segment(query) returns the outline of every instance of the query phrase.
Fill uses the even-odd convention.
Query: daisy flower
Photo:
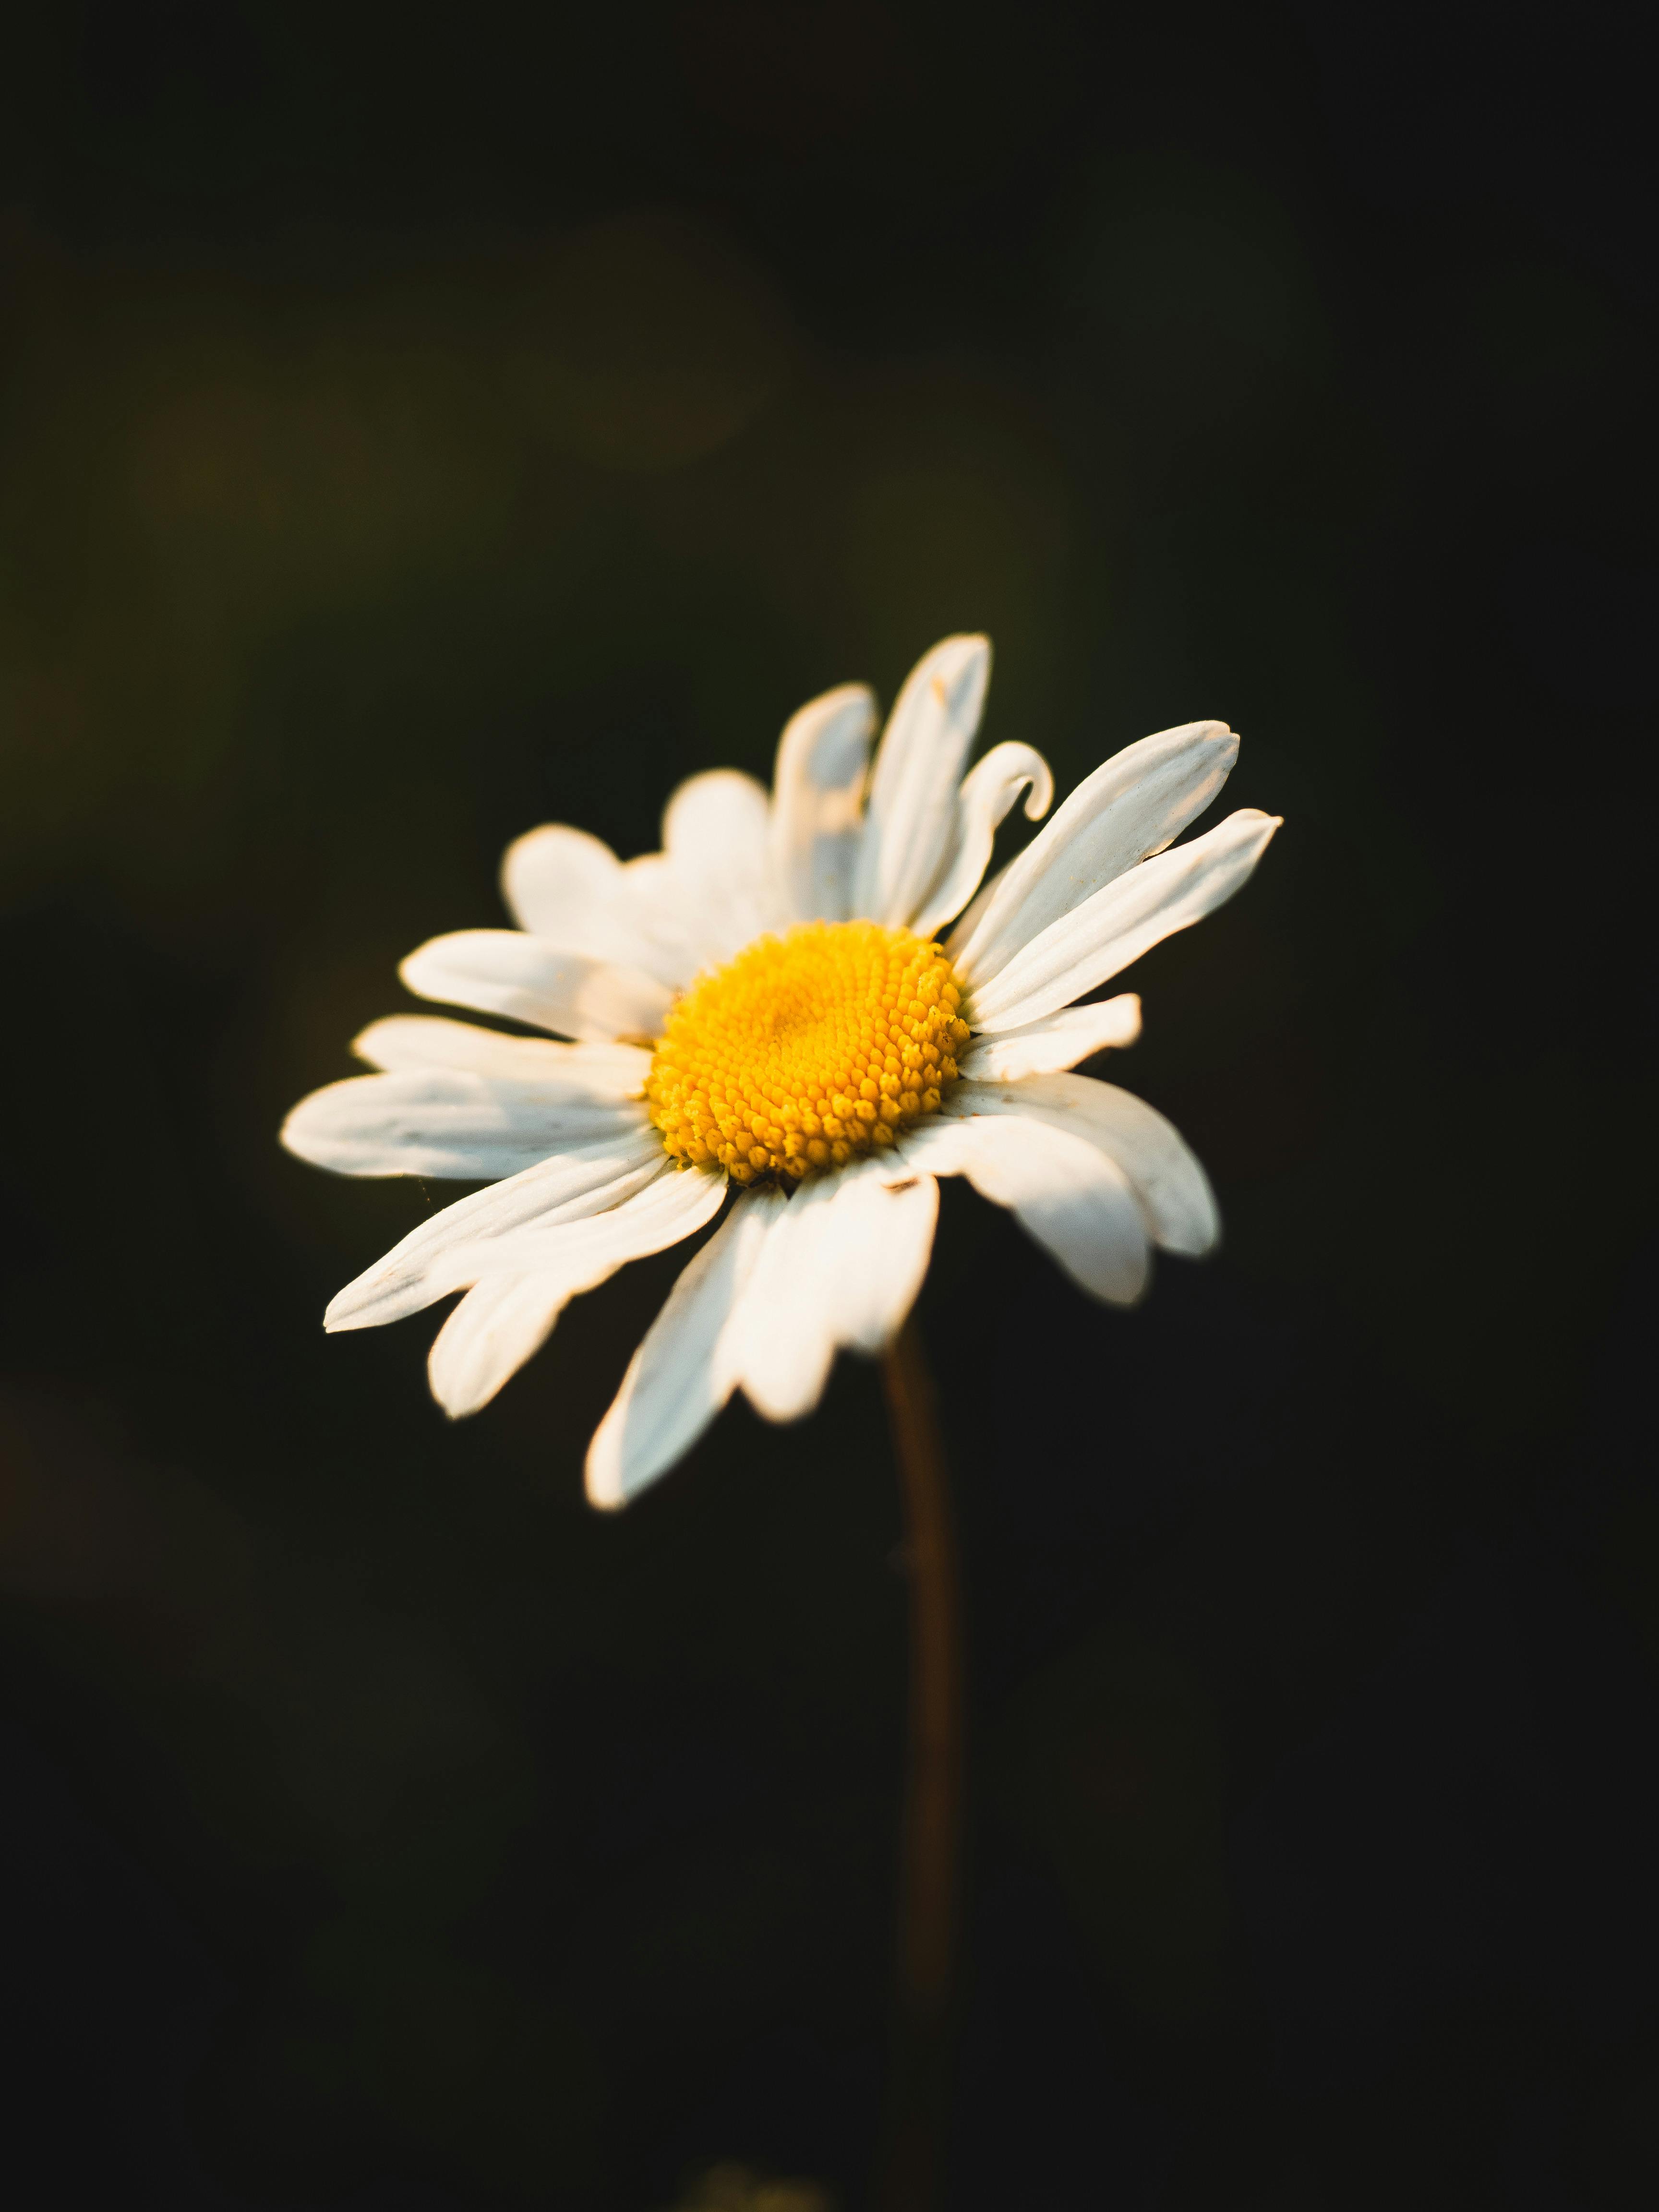
[[[803,707],[781,733],[771,794],[745,774],[714,769],[681,784],[665,811],[662,851],[626,862],[581,830],[550,824],[517,840],[504,857],[501,889],[517,928],[462,930],[422,945],[399,970],[414,994],[550,1034],[529,1036],[436,1016],[397,1015],[371,1024],[354,1048],[377,1072],[329,1085],[297,1105],[281,1133],[290,1152],[335,1172],[488,1182],[425,1222],[333,1299],[329,1330],[380,1326],[461,1291],[430,1352],[433,1394],[453,1417],[479,1410],[545,1340],[566,1303],[635,1259],[720,1224],[685,1268],[636,1352],[586,1456],[588,1496],[617,1507],[673,1465],[739,1388],[766,1419],[792,1421],[816,1406],[838,1348],[879,1352],[902,1325],[927,1269],[942,1175],[960,1175],[1013,1215],[1088,1294],[1121,1305],[1141,1296],[1153,1247],[1196,1257],[1216,1242],[1218,1212],[1202,1168],[1168,1121],[1125,1089],[1069,1070],[1139,1034],[1139,998],[1085,999],[1152,946],[1213,910],[1248,878],[1279,820],[1248,808],[1181,846],[1172,842],[1218,796],[1239,743],[1222,723],[1195,721],[1130,744],[1087,777],[1016,859],[981,890],[997,826],[1021,795],[1033,821],[1048,812],[1053,776],[1031,746],[1004,741],[966,769],[988,688],[988,641],[959,635],[935,646],[906,679],[871,763],[876,705],[866,687],[842,686]]]

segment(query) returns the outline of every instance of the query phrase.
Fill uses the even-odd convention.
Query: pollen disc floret
[[[957,1078],[956,1055],[969,1033],[958,1012],[963,994],[939,945],[872,922],[817,922],[761,938],[722,968],[696,981],[672,1009],[656,1050],[646,1090],[652,1117],[671,1156],[691,1164],[722,1167],[739,1184],[775,1174],[795,1181],[892,1143],[897,1132],[938,1109],[943,1092]]]

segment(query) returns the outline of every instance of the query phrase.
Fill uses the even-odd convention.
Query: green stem
[[[939,2201],[949,2085],[949,2035],[954,1983],[964,1753],[963,1666],[958,1567],[933,1378],[913,1317],[884,1356],[884,1380],[904,1508],[905,1547],[911,1590],[909,1717],[902,1832],[894,2080],[880,2201],[883,2212],[933,2212]]]

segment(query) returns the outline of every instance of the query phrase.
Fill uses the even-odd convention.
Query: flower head
[[[926,656],[905,683],[871,763],[875,703],[863,686],[842,687],[800,709],[782,732],[771,795],[749,776],[717,769],[682,784],[665,810],[663,851],[625,864],[586,832],[555,824],[521,837],[505,855],[502,890],[519,929],[462,931],[418,948],[400,971],[415,994],[551,1032],[538,1039],[436,1017],[397,1016],[371,1024],[355,1048],[378,1073],[331,1085],[296,1106],[282,1132],[290,1151],[337,1172],[489,1181],[422,1225],[332,1301],[330,1329],[377,1326],[464,1291],[432,1346],[432,1389],[453,1416],[480,1408],[546,1339],[564,1304],[628,1262],[723,1221],[683,1273],[636,1354],[587,1455],[589,1497],[619,1505],[673,1464],[738,1387],[768,1419],[791,1420],[817,1404],[836,1349],[880,1350],[908,1313],[931,1253],[939,1175],[959,1174],[1014,1215],[1087,1292],[1116,1304],[1141,1295],[1153,1246],[1197,1256],[1214,1243],[1218,1217],[1202,1169],[1168,1121],[1125,1090],[1066,1071],[1139,1033],[1135,996],[1080,1002],[1161,939],[1198,921],[1244,883],[1279,822],[1246,809],[1182,846],[1172,842],[1219,792],[1238,740],[1218,722],[1187,724],[1125,748],[1085,779],[1019,856],[981,890],[996,828],[1022,792],[1030,819],[1047,813],[1053,778],[1031,747],[1003,742],[963,773],[983,704],[990,651],[983,638],[952,637]]]
[[[652,1116],[671,1155],[692,1165],[719,1164],[740,1186],[770,1172],[797,1181],[896,1143],[899,1133],[936,1110],[959,1073],[953,1054],[970,1036],[951,965],[938,945],[866,921],[817,921],[757,940],[719,971],[698,981],[670,1012],[646,1088]]]

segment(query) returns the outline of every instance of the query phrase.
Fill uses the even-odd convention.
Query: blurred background
[[[297,0],[85,0],[13,16],[0,106],[0,927],[10,1012],[1,1148],[0,1652],[8,2151],[20,2203],[635,2212],[743,2195],[724,2160],[799,2184],[791,2206],[862,2205],[881,2117],[904,1670],[897,1510],[874,1370],[843,1361],[817,1419],[779,1433],[735,1408],[662,1488],[620,1519],[581,1503],[584,1443],[679,1262],[640,1265],[567,1313],[546,1352],[476,1421],[447,1425],[424,1387],[430,1322],[325,1340],[325,1300],[455,1187],[331,1180],[277,1151],[279,1119],[402,994],[395,961],[428,934],[501,922],[494,871],[510,836],[556,818],[643,851],[676,781],[720,763],[765,773],[786,714],[831,683],[896,684],[939,635],[983,627],[998,650],[986,736],[1039,744],[1062,789],[1146,731],[1215,714],[1246,733],[1229,799],[1289,817],[1249,890],[1133,969],[1147,1030],[1115,1072],[1175,1118],[1217,1179],[1229,1237],[1214,1264],[1169,1263],[1133,1316],[1089,1306],[1003,1217],[951,1187],[920,1316],[945,1392],[966,1557],[972,1662],[972,1828],[952,2208],[1625,2207],[1659,2198],[1659,1507],[1652,1441],[1654,969],[1644,953],[1644,646],[1653,632],[1652,342],[1633,12],[1292,5],[1125,14],[1053,0],[769,0],[386,13]]]

